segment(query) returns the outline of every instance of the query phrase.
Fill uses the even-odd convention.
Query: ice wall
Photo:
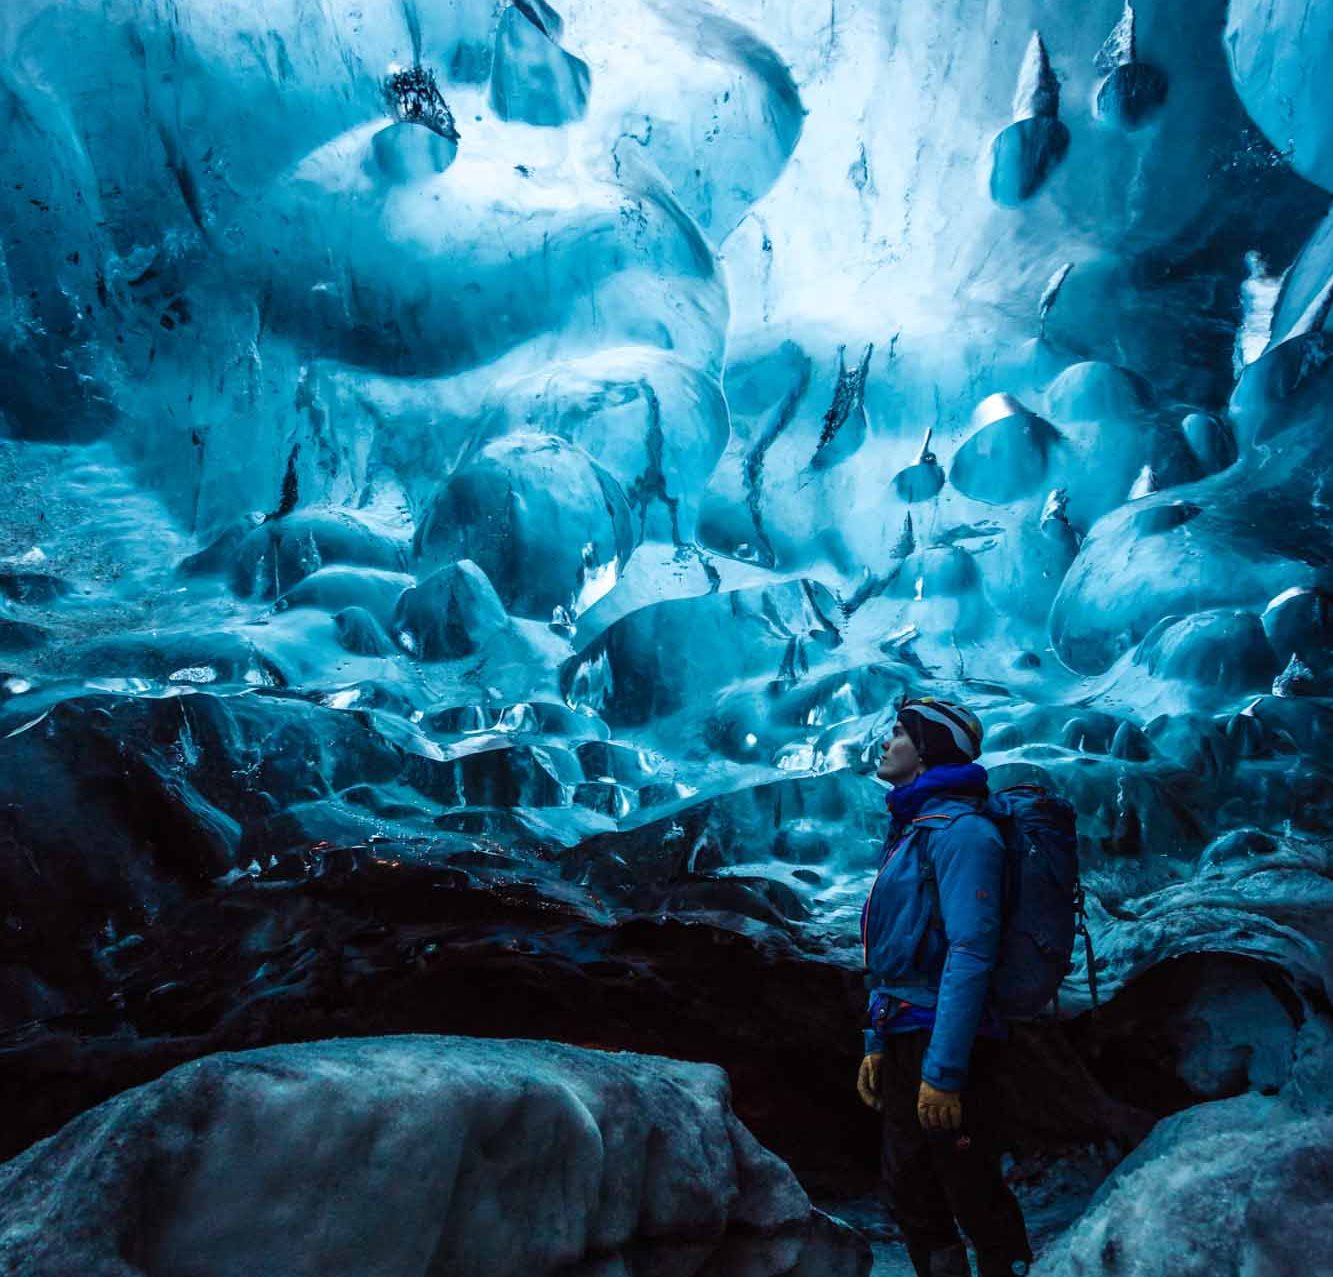
[[[0,298],[6,509],[0,519],[6,887],[77,962],[57,961],[21,936],[0,994],[9,1024],[42,1023],[123,979],[103,951],[179,904],[182,879],[221,890],[317,875],[332,849],[523,889],[599,919],[665,911],[785,936],[851,965],[855,912],[881,828],[866,755],[901,692],[959,695],[982,714],[996,780],[1045,779],[1078,804],[1105,989],[1113,994],[1171,960],[1213,953],[1256,959],[1304,1016],[1327,998],[1330,682],[1328,110],[1330,5],[866,3],[453,2],[15,1],[0,13],[5,150]]]

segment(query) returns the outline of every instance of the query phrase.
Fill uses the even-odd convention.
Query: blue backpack
[[[1028,1019],[1036,1016],[1058,999],[1059,987],[1071,969],[1075,936],[1083,936],[1093,1008],[1098,1004],[1096,974],[1079,873],[1075,808],[1036,784],[1020,784],[994,793],[984,811],[1002,832],[1007,854],[1003,930],[999,958],[990,983],[995,1008],[1005,1019]]]
[[[1036,784],[1021,784],[997,791],[980,810],[999,827],[1006,849],[1002,936],[998,960],[991,979],[992,1006],[1005,1020],[1033,1019],[1058,998],[1060,986],[1072,967],[1072,956],[1076,935],[1084,937],[1093,1008],[1099,1003],[1092,947],[1084,910],[1084,895],[1079,878],[1075,808]]]

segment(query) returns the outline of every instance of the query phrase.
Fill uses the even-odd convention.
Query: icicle
[[[1055,271],[1047,282],[1039,301],[1038,314],[1040,334],[1044,336],[1047,317],[1054,306],[1062,288],[1073,267],[1073,262],[1066,262]]]
[[[1068,524],[1067,510],[1069,499],[1067,491],[1062,488],[1056,488],[1049,493],[1044,503],[1038,524],[1043,528],[1052,520]]]
[[[1158,481],[1150,465],[1145,464],[1132,486],[1128,495],[1128,500],[1137,500],[1152,494],[1158,491]]]
[[[1126,1],[1122,15],[1097,54],[1094,63],[1099,75],[1110,75],[1116,68],[1136,61],[1136,17],[1132,4]]]
[[[896,544],[892,552],[892,558],[896,560],[904,560],[915,552],[916,546],[912,516],[909,510],[906,516]]]
[[[1024,119],[1044,117],[1053,118],[1058,117],[1060,94],[1059,84],[1051,68],[1047,52],[1039,32],[1033,31],[1019,74],[1012,105],[1012,118],[1015,123]]]
[[[1247,276],[1240,286],[1241,321],[1236,331],[1233,353],[1233,374],[1238,378],[1245,367],[1261,356],[1269,343],[1283,276],[1269,274],[1265,260],[1259,252],[1251,250],[1245,254]]]

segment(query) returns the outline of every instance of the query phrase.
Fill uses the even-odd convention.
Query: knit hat
[[[935,697],[921,697],[906,702],[898,708],[898,717],[926,767],[974,762],[980,753],[983,729],[977,717],[963,706]]]

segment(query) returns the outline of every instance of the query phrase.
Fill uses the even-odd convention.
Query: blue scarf
[[[927,800],[944,793],[959,794],[984,798],[988,796],[987,770],[976,763],[940,765],[930,768],[909,784],[891,789],[886,797],[886,805],[894,828],[901,827],[916,817]]]

